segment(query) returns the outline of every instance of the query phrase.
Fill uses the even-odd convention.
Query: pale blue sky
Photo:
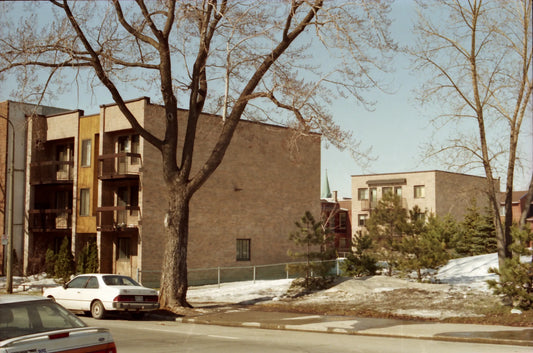
[[[355,137],[361,141],[363,147],[372,147],[373,154],[378,159],[369,165],[367,169],[363,169],[355,163],[349,153],[339,151],[332,147],[322,150],[322,175],[324,179],[326,168],[331,190],[338,190],[340,197],[351,197],[351,175],[379,173],[388,173],[430,170],[448,170],[434,161],[422,161],[423,145],[431,139],[435,131],[429,120],[434,117],[434,112],[429,111],[427,107],[423,111],[415,101],[416,97],[413,91],[422,81],[418,74],[410,71],[410,60],[404,55],[399,53],[395,58],[395,71],[394,76],[395,94],[378,93],[371,98],[378,102],[374,111],[370,112],[361,107],[355,107],[351,104],[337,103],[334,109],[335,119],[346,129],[353,131]],[[394,23],[391,32],[395,40],[402,45],[409,45],[414,40],[411,31],[414,17],[414,0],[397,0],[393,6]],[[533,167],[532,157],[533,133],[532,126],[533,116],[525,118],[521,144],[526,156],[526,170],[517,170],[515,176],[515,190],[527,190]],[[498,175],[502,178],[501,187],[504,188],[504,175]]]

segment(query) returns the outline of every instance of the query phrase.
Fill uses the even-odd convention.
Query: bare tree
[[[240,120],[246,118],[265,120],[294,127],[300,134],[319,132],[333,144],[340,148],[356,146],[350,133],[341,130],[329,112],[333,98],[350,98],[366,107],[373,103],[364,99],[364,91],[378,86],[375,74],[386,72],[390,58],[386,53],[395,46],[390,40],[388,32],[390,4],[388,0],[343,2],[316,0],[294,0],[285,2],[208,0],[111,2],[109,6],[99,2],[75,2],[51,0],[55,20],[40,25],[37,13],[43,4],[32,3],[27,16],[18,23],[4,8],[0,40],[0,75],[15,74],[24,97],[48,100],[51,93],[60,94],[62,88],[84,82],[93,87],[104,86],[134,129],[148,142],[161,151],[164,177],[168,191],[167,237],[161,277],[161,305],[165,307],[187,306],[187,250],[190,200],[220,164]],[[125,96],[135,89],[145,95],[147,90],[154,90],[165,109],[166,128],[164,136],[156,136],[142,127],[125,103]],[[222,127],[218,140],[206,160],[193,163],[194,150],[198,140],[197,126],[202,111],[222,114]],[[189,109],[185,124],[177,120],[178,101]],[[66,70],[74,71],[75,79],[67,83]],[[183,144],[178,143],[178,130],[186,132]],[[322,62],[315,60],[320,54]]]
[[[451,165],[463,170],[481,167],[487,179],[487,192],[493,214],[497,234],[499,265],[503,264],[504,259],[512,256],[508,246],[511,242],[510,230],[512,221],[512,195],[515,171],[519,164],[519,138],[524,118],[531,115],[532,71],[531,65],[532,55],[532,0],[505,1],[461,0],[431,2],[420,1],[418,21],[415,28],[418,35],[417,42],[410,51],[416,59],[417,69],[427,73],[429,78],[419,94],[422,102],[432,101],[440,107],[439,117],[434,120],[440,129],[447,124],[455,127],[454,135],[441,144],[435,143],[428,148],[428,156],[442,156]],[[500,220],[500,202],[498,186],[498,174],[505,176],[505,222]]]

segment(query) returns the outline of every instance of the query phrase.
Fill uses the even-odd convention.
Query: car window
[[[140,286],[140,284],[139,284],[131,278],[127,276],[122,276],[110,275],[108,276],[103,276],[103,280],[106,285],[112,286],[116,285],[119,286]]]
[[[10,303],[9,306],[5,305],[0,306],[0,314],[2,318],[0,321],[0,340],[36,333],[62,329],[85,327],[87,325],[67,310],[55,303],[47,300],[42,301],[38,301],[14,303]]]
[[[75,278],[67,284],[67,288],[84,288],[86,283],[87,283],[88,277],[89,276],[80,276]]]
[[[87,283],[86,288],[96,289],[100,287],[99,286],[98,279],[97,278],[93,276],[94,277],[90,277]]]

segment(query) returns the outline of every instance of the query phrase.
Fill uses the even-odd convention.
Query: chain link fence
[[[306,273],[302,271],[301,267],[307,263],[303,262],[292,262],[286,263],[263,265],[232,267],[219,267],[192,269],[188,269],[188,278],[189,286],[196,286],[218,284],[231,282],[284,279],[304,277]],[[159,289],[161,272],[159,271],[137,270],[137,280],[146,286]],[[330,273],[333,275],[341,275],[341,263],[344,259],[340,259],[324,261],[323,262],[331,265]]]

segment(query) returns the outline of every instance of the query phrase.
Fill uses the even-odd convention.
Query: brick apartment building
[[[338,256],[342,256],[346,253],[351,252],[352,242],[351,210],[351,199],[344,198],[340,200],[338,199],[336,190],[334,191],[331,197],[325,198],[321,198],[321,212],[323,219],[327,221],[329,229],[333,232],[335,248]]]
[[[64,236],[70,237],[73,252],[77,254],[89,240],[96,240],[99,251],[100,271],[139,276],[143,282],[156,283],[158,279],[165,240],[164,222],[167,205],[167,190],[163,180],[160,152],[136,134],[115,104],[100,106],[99,114],[85,115],[83,111],[64,111],[54,115],[44,114],[27,118],[26,189],[23,208],[27,215],[23,243],[24,270],[29,271],[41,261],[47,248],[57,249]],[[287,237],[294,228],[294,222],[308,210],[316,214],[320,211],[320,136],[316,134],[298,138],[298,150],[291,149],[293,130],[283,127],[242,120],[221,165],[191,201],[188,265],[190,269],[223,266],[243,266],[269,264],[290,261],[286,251],[294,246]],[[153,134],[162,136],[164,127],[164,109],[144,97],[127,103],[139,122]],[[201,116],[198,133],[201,144],[195,148],[195,161],[204,160],[214,143],[221,125],[221,117],[206,114]],[[185,119],[187,111],[179,110],[178,119]]]
[[[338,199],[338,192],[336,191],[331,192],[328,177],[326,173],[321,195],[321,218],[326,222],[334,237],[334,245],[338,256],[344,256],[344,253],[351,252],[352,244],[351,209],[351,199],[349,198]]]
[[[533,231],[533,200],[528,206],[526,203],[526,198],[528,191],[514,191],[512,194],[512,216],[513,222],[518,223],[521,217],[523,211],[527,209],[526,218],[526,222]],[[500,215],[503,221],[505,218],[505,194],[501,192],[500,197]]]
[[[352,230],[354,234],[364,228],[367,219],[385,193],[392,193],[400,197],[404,208],[410,210],[417,205],[423,213],[421,216],[432,214],[443,216],[449,214],[458,220],[462,220],[470,203],[474,200],[479,207],[488,206],[488,199],[486,195],[486,178],[463,174],[436,170],[430,171],[365,175],[352,175],[352,220]]]

